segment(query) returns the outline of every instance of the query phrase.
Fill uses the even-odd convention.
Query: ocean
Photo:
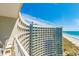
[[[64,31],[64,33],[71,35],[78,36],[79,36],[79,31]]]
[[[63,33],[68,36],[78,39],[79,39],[79,31],[64,31]]]

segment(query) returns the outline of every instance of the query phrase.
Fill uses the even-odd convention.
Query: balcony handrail
[[[25,56],[29,56],[29,55],[22,45],[20,43],[18,39],[16,38],[15,40],[20,47],[23,52]]]

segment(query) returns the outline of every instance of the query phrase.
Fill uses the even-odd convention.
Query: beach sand
[[[68,36],[64,36],[64,55],[67,56],[79,56],[79,40],[76,40],[76,38],[73,38]]]
[[[79,38],[76,38],[72,36],[67,35],[63,35],[63,37],[67,39],[74,44],[79,47]]]

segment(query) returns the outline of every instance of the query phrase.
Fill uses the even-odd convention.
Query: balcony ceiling
[[[10,17],[15,18],[19,17],[18,16],[18,13],[21,7],[21,4],[19,3],[0,3],[0,16]]]

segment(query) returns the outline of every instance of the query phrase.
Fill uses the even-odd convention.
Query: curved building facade
[[[63,44],[62,33],[62,28],[60,27],[55,27],[52,25],[50,25],[46,23],[38,21],[36,20],[40,20],[39,19],[32,17],[28,15],[25,15],[20,13],[19,16],[18,20],[17,20],[11,35],[6,46],[5,50],[4,55],[6,55],[7,48],[10,48],[7,46],[11,45],[11,47],[14,47],[14,52],[16,52],[12,55],[23,55],[21,56],[25,55],[38,56],[62,56],[63,54],[63,47],[62,42]]]
[[[31,36],[30,43],[31,41],[30,45],[31,43],[30,47],[31,51],[30,49],[30,55],[35,56],[33,55],[40,56],[38,55],[45,56],[61,56],[63,52],[62,47],[62,28],[57,28],[59,27],[54,28],[50,27],[38,27],[40,26],[35,27],[32,23],[30,30],[31,28]]]

